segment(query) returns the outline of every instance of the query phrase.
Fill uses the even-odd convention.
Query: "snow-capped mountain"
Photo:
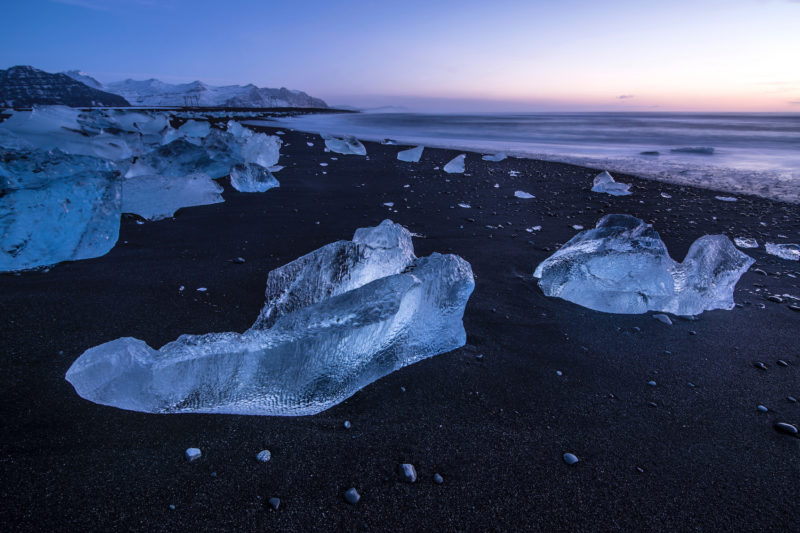
[[[35,105],[65,105],[75,107],[85,107],[128,106],[129,104],[123,97],[91,87],[63,73],[52,74],[29,66],[15,66],[5,70],[0,70],[0,107],[29,107]]]
[[[254,85],[211,86],[199,81],[183,84],[169,84],[156,79],[142,80],[127,80],[100,85],[103,90],[122,96],[134,106],[153,107],[195,105],[207,107],[288,107],[327,108],[327,104],[320,99],[312,97],[301,91],[294,91],[285,89],[260,88]],[[98,81],[85,74],[77,71],[69,71],[64,74],[89,85]]]

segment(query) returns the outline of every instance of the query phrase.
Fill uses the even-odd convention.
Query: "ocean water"
[[[703,114],[699,113],[574,113],[441,115],[392,113],[360,113],[354,114],[309,115],[268,121],[272,125],[308,132],[355,136],[360,139],[378,141],[391,137],[401,144],[460,149],[489,153],[502,151],[514,156],[572,163],[599,169],[628,173],[647,178],[698,186],[736,194],[752,194],[800,204],[800,114],[732,113]],[[643,155],[642,152],[658,152],[658,155]]]

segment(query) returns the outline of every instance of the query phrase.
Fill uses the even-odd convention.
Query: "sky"
[[[170,82],[202,81],[214,85],[252,83],[264,87],[285,87],[302,90],[331,104],[361,107],[395,106],[414,111],[748,111],[800,112],[800,0],[517,0],[336,1],[74,0],[2,0],[4,24],[0,37],[0,68],[26,64],[51,72],[79,69],[103,82],[152,78]]]

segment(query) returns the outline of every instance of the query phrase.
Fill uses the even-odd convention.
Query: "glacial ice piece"
[[[140,157],[133,163],[125,174],[126,179],[138,176],[155,174],[167,177],[181,177],[200,172],[204,173],[215,179],[229,175],[231,166],[237,162],[232,158],[225,157],[221,158],[212,157],[204,146],[198,146],[183,139],[179,139],[158,148]]]
[[[35,188],[43,186],[54,180],[68,177],[83,173],[106,172],[114,170],[114,165],[105,160],[90,156],[67,154],[57,149],[48,151],[40,150],[6,150],[0,149],[0,189]]]
[[[733,290],[737,281],[754,261],[736,248],[727,237],[720,235],[705,235],[696,240],[691,246],[683,262],[677,263],[669,257],[666,247],[655,230],[640,219],[627,215],[607,215],[600,219],[595,228],[580,232],[536,268],[533,276],[540,279],[539,284],[545,295],[559,297],[598,311],[632,314],[653,310],[682,315],[695,315],[710,309],[730,309],[734,307]]]
[[[466,154],[460,154],[447,163],[444,167],[443,170],[448,173],[463,173],[465,170],[465,160]]]
[[[606,170],[594,177],[592,192],[605,193],[616,196],[622,196],[632,194],[629,190],[631,184],[617,183],[613,178]]]
[[[0,271],[12,271],[49,265],[69,260],[77,260],[102,256],[112,249],[118,238],[120,219],[120,179],[115,171],[91,169],[86,171],[79,171],[63,177],[42,180],[27,186],[5,189],[0,196]]]
[[[325,135],[324,138],[326,147],[330,150],[337,153],[346,155],[350,154],[357,155],[366,155],[366,149],[360,141],[353,137],[349,137],[339,138]]]
[[[82,129],[79,110],[62,106],[36,106],[29,112],[14,112],[11,117],[0,123],[0,138],[6,148],[20,148],[25,147],[45,150],[58,149],[65,153],[93,156],[111,160],[126,159],[134,154],[123,138],[105,133],[88,133]]]
[[[266,168],[277,164],[280,156],[280,149],[282,142],[278,136],[269,136],[263,133],[254,133],[246,137],[244,142],[241,146],[241,154],[245,163],[254,163]]]
[[[715,196],[715,199],[726,202],[734,202],[738,201],[738,198],[729,196]]]
[[[515,191],[514,196],[521,199],[533,199],[536,197],[535,196],[527,192],[519,190]]]
[[[210,133],[211,128],[209,122],[205,121],[188,120],[176,130],[180,135],[189,139],[201,139]]]
[[[493,155],[483,155],[481,160],[493,162],[498,162],[502,161],[507,158],[507,154],[504,153],[504,152],[500,152]]]
[[[734,237],[734,243],[737,247],[742,248],[758,248],[758,243],[756,239],[747,237]]]
[[[767,253],[774,255],[787,260],[800,260],[800,245],[796,244],[777,244],[768,242],[765,246]]]
[[[256,164],[248,163],[246,164],[238,164],[232,167],[230,175],[230,184],[237,190],[241,192],[264,192],[275,187],[279,187],[279,182],[266,168]]]
[[[87,350],[73,364],[65,375],[79,395],[96,403],[144,412],[163,413],[197,412],[266,415],[306,415],[318,413],[346,399],[366,385],[402,367],[463,345],[467,341],[462,322],[463,311],[475,284],[469,263],[456,256],[435,254],[415,260],[404,229],[387,220],[378,227],[358,230],[353,242],[344,241],[328,245],[270,274],[267,293],[276,297],[279,311],[269,327],[254,327],[243,333],[213,333],[205,335],[185,335],[155,351],[139,339],[121,338]],[[413,260],[404,269],[400,265],[410,253]],[[351,269],[363,263],[360,274]]]
[[[185,176],[178,176],[166,177],[159,175],[143,175],[123,180],[121,212],[135,214],[150,220],[159,220],[173,216],[179,208],[212,204],[225,202],[221,195],[223,188],[206,174],[196,173]]]
[[[414,163],[419,162],[425,146],[418,146],[416,147],[398,152],[397,159],[401,161]]]

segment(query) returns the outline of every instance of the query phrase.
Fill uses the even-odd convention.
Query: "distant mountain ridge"
[[[328,108],[323,100],[309,96],[305,92],[286,89],[260,88],[252,84],[244,85],[214,86],[198,81],[182,84],[169,84],[156,79],[140,80],[129,79],[122,81],[103,84],[82,72],[71,70],[63,73],[88,86],[121,96],[135,106],[150,107],[184,106],[189,100],[195,105],[206,107],[283,107]]]
[[[92,87],[63,73],[52,74],[35,68],[31,66],[15,66],[5,70],[0,69],[0,107],[30,107],[34,105],[63,105],[75,107],[118,107],[129,106],[128,102],[124,97]]]

